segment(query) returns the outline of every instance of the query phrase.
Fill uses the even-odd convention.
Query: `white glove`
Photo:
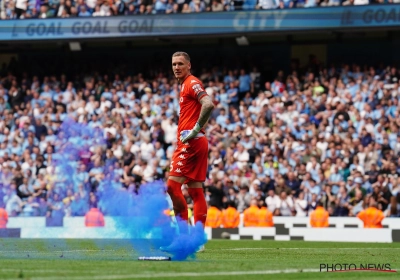
[[[184,130],[180,132],[180,140],[183,144],[184,143],[193,138],[197,136],[197,135],[201,129],[200,125],[196,122],[196,125],[191,129],[193,130]]]

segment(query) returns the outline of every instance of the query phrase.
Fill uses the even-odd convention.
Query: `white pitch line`
[[[122,251],[114,250],[57,250],[51,251],[53,250],[43,251],[38,251],[26,250],[22,250],[4,251],[0,250],[0,253],[67,253],[72,252],[70,253],[79,252],[116,252],[127,251],[125,250],[120,250]],[[133,251],[132,249],[131,251]]]
[[[328,249],[335,250],[339,250],[343,249],[346,250],[365,249],[369,250],[373,249],[380,250],[388,250],[386,249],[395,250],[400,250],[400,248],[282,248],[276,247],[278,248],[235,248],[215,249],[205,249],[208,251],[216,251],[225,250],[232,251],[251,250],[318,250],[325,249],[330,250]]]
[[[18,269],[14,269],[10,268],[10,269],[5,268],[3,269],[4,268],[0,269],[0,272],[18,272],[23,271],[21,272],[38,273],[82,273],[81,271],[73,270],[52,270],[34,269],[24,269],[22,268]]]
[[[276,247],[278,248],[232,248],[210,249],[205,249],[208,251],[219,251],[224,250],[231,251],[254,250],[319,250],[323,249],[332,250],[338,250],[336,249],[345,250],[363,249],[374,250],[400,250],[400,248],[389,248],[391,247],[383,248],[379,248],[375,247],[369,248],[360,248],[356,247],[350,248],[282,248]],[[0,254],[5,253],[37,253],[41,254],[60,253],[67,253],[84,252],[82,253],[89,252],[135,252],[135,250],[114,250],[110,249],[108,250],[64,250],[44,251],[22,250],[12,250],[4,251],[0,250]]]
[[[70,277],[72,276],[62,277],[57,277],[53,276],[45,277],[34,277],[29,279],[36,280],[78,280],[90,280],[94,279],[105,280],[130,279],[145,278],[168,278],[191,277],[218,276],[245,275],[259,275],[280,274],[303,273],[313,273],[322,272],[318,269],[286,269],[282,270],[273,270],[251,271],[208,272],[199,273],[197,272],[167,273],[143,274],[116,275],[94,275],[89,271],[85,272],[90,275]],[[27,272],[54,272],[54,270],[31,270],[21,270]],[[68,272],[66,271],[58,271],[56,272]],[[399,271],[400,269],[392,269]],[[322,273],[326,273],[323,270]]]
[[[101,276],[97,275],[88,277],[89,276],[83,277],[39,277],[41,278],[34,277],[30,279],[34,280],[60,280],[64,279],[73,280],[88,280],[97,279],[104,280],[125,279],[148,278],[166,278],[189,277],[195,277],[214,276],[247,275],[262,275],[273,274],[290,273],[313,272],[320,272],[320,269],[287,269],[285,270],[274,270],[252,271],[241,271],[219,272],[205,272],[201,273],[193,272],[171,273],[142,274],[116,275],[105,275]]]

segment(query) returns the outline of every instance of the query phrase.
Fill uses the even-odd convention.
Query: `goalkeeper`
[[[184,197],[181,190],[182,184],[187,184],[189,194],[194,202],[194,218],[195,224],[201,223],[204,227],[207,215],[207,206],[203,191],[203,182],[205,181],[208,164],[208,141],[205,136],[205,132],[203,128],[206,125],[214,107],[211,99],[205,91],[201,82],[194,76],[190,72],[191,66],[189,54],[183,52],[175,52],[172,57],[172,68],[175,76],[181,85],[181,89],[179,98],[180,110],[180,114],[178,126],[177,147],[172,157],[170,165],[170,172],[167,184],[167,191],[171,198],[173,204],[173,208],[179,225],[180,234],[188,234],[188,208]],[[173,251],[179,249],[180,242],[177,238],[168,248],[161,248],[166,251]]]

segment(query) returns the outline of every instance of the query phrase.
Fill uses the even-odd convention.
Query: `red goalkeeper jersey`
[[[183,82],[181,86],[179,105],[180,105],[180,113],[179,120],[177,137],[179,140],[180,132],[184,130],[191,130],[195,125],[199,117],[201,109],[201,104],[198,99],[198,94],[205,91],[201,81],[194,76],[190,74]],[[204,134],[203,128],[200,132]]]

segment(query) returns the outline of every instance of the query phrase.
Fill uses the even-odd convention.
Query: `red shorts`
[[[199,182],[203,182],[206,180],[206,176],[208,165],[208,142],[207,137],[203,136],[197,138],[191,139],[185,144],[178,140],[177,147],[172,157],[172,160],[170,166],[170,176],[185,177],[187,179],[184,183],[186,184],[192,181]]]

